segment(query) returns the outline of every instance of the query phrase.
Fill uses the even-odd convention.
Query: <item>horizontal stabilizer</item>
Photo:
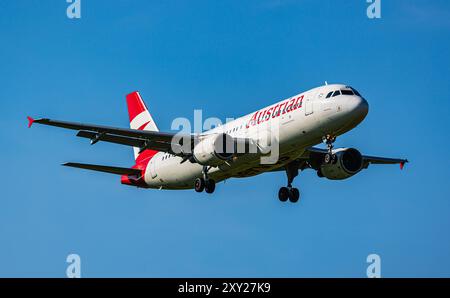
[[[96,171],[109,173],[121,175],[139,175],[141,174],[141,170],[137,169],[127,168],[108,166],[101,165],[87,164],[68,162],[61,165],[66,166]]]

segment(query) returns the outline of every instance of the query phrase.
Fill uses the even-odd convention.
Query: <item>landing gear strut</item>
[[[203,167],[202,171],[203,175],[203,178],[196,178],[194,184],[194,188],[196,192],[202,192],[204,189],[206,193],[213,193],[215,189],[215,182],[213,179],[209,179],[208,174],[210,167],[204,166]]]
[[[286,165],[286,172],[288,180],[288,182],[287,187],[282,187],[279,189],[278,196],[280,201],[285,202],[289,199],[289,201],[293,203],[298,202],[298,201],[300,197],[300,193],[298,189],[291,186],[294,179],[298,174],[299,167],[300,163],[298,161],[294,161]]]
[[[328,153],[324,155],[324,163],[327,164],[335,163],[337,160],[336,156],[337,155],[333,154],[333,143],[335,142],[336,138],[337,137],[328,134],[322,138],[322,141],[326,144],[328,149]]]

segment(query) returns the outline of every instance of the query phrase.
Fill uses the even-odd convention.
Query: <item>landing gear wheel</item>
[[[205,192],[208,193],[213,193],[215,189],[215,181],[211,179],[209,179],[205,181]]]
[[[286,187],[282,187],[279,189],[278,196],[279,200],[282,202],[286,202],[288,200],[289,196],[289,189]]]
[[[324,157],[324,163],[327,164],[335,164],[337,161],[337,156],[335,154],[327,153]]]
[[[290,202],[294,203],[298,202],[298,201],[300,197],[300,193],[298,189],[296,188],[292,188],[290,189],[289,190],[289,198]]]
[[[327,164],[331,164],[332,160],[332,154],[328,153],[324,156],[324,163]]]
[[[194,188],[196,192],[202,192],[204,190],[205,186],[205,180],[202,178],[197,178],[195,179]]]

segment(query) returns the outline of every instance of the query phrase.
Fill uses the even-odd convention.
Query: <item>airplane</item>
[[[78,131],[77,136],[90,139],[92,144],[102,141],[133,147],[135,163],[132,167],[123,167],[69,162],[62,165],[120,175],[122,184],[144,188],[172,190],[193,189],[197,192],[213,193],[217,183],[227,179],[249,177],[268,172],[285,171],[287,178],[287,185],[279,188],[278,199],[282,202],[299,202],[300,191],[292,185],[295,177],[303,170],[310,169],[316,171],[318,176],[333,180],[341,180],[350,178],[372,164],[399,164],[402,170],[408,160],[364,155],[354,148],[333,148],[336,137],[350,131],[363,121],[368,113],[369,107],[367,100],[353,87],[343,84],[326,84],[293,96],[201,133],[184,133],[160,132],[138,91],[130,93],[126,97],[130,124],[130,128],[122,128],[53,120],[45,118],[35,119],[28,116],[28,128],[34,123],[70,129]],[[275,148],[279,151],[272,162],[261,163],[262,157],[268,157]],[[326,144],[327,149],[315,147],[322,142]],[[277,145],[270,149],[272,142]]]

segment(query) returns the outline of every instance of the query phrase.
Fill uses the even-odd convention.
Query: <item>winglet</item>
[[[33,117],[27,116],[28,122],[29,120],[28,127],[29,128],[30,128],[35,120],[36,119],[31,118]]]
[[[401,162],[400,165],[400,169],[403,170],[405,163],[409,162],[407,161],[409,160],[405,160]]]

